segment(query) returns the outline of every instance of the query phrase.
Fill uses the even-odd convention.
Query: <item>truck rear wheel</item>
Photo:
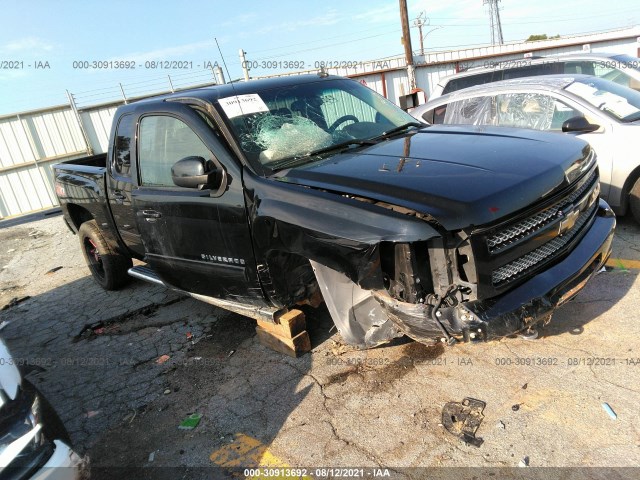
[[[640,177],[635,183],[631,190],[629,199],[631,212],[636,221],[640,224]]]
[[[121,254],[111,248],[104,238],[95,220],[91,220],[82,224],[79,229],[78,234],[85,259],[94,279],[100,286],[106,290],[114,290],[119,288],[126,284],[130,279],[127,270],[132,267],[132,262],[131,258]]]

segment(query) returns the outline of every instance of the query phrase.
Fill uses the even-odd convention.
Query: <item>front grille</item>
[[[540,247],[521,257],[493,271],[492,276],[492,281],[493,285],[498,287],[505,282],[514,280],[526,273],[527,271],[551,257],[575,238],[593,214],[597,207],[597,202],[581,213],[569,233],[555,238]]]
[[[597,168],[595,165],[563,193],[559,193],[552,199],[542,202],[539,206],[492,227],[479,229],[471,233],[471,238],[476,274],[478,279],[477,294],[479,299],[491,298],[504,292],[516,283],[534,274],[546,265],[558,258],[582,238],[597,210],[599,189],[599,178]]]
[[[597,171],[594,171],[582,185],[574,192],[543,211],[538,213],[494,234],[487,238],[487,243],[490,253],[496,253],[523,238],[533,234],[556,219],[559,211],[575,202],[583,193],[597,182]]]

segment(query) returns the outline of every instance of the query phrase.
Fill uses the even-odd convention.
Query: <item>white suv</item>
[[[640,58],[625,55],[602,53],[579,53],[556,56],[525,58],[516,60],[498,61],[488,60],[481,66],[441,79],[430,94],[430,100],[461,89],[502,80],[532,76],[555,74],[583,74],[597,76],[636,90],[640,90]]]

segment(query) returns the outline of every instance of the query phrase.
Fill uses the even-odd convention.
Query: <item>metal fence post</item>
[[[125,94],[124,89],[122,83],[119,83],[119,85],[122,95],[124,102],[124,104],[128,104],[128,100]]]
[[[82,119],[77,108],[73,95],[67,90],[66,90],[70,105],[74,113],[83,136],[85,142],[86,148],[88,155],[93,155],[93,150],[90,143],[88,136],[83,124]]]

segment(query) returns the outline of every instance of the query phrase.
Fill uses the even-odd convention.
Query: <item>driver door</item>
[[[138,186],[133,193],[133,205],[138,227],[145,249],[147,262],[164,282],[173,287],[186,291],[244,303],[263,305],[264,301],[257,274],[246,214],[240,169],[203,115],[187,105],[167,102],[162,111],[141,112],[138,121],[137,140]],[[227,187],[222,193],[214,186],[206,186],[202,189],[178,187],[172,181],[171,167],[182,158],[195,156],[210,160],[226,173]]]

